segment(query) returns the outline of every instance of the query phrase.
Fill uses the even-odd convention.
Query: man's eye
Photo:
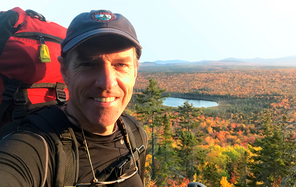
[[[128,67],[128,65],[123,63],[119,63],[114,65],[116,66],[114,67]]]
[[[123,67],[127,65],[125,64],[120,64],[122,63],[116,65],[119,67]]]

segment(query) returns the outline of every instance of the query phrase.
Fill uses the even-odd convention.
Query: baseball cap
[[[66,38],[62,41],[61,45],[62,51],[62,56],[63,56],[72,49],[87,40],[94,37],[99,36],[103,37],[107,34],[113,34],[119,36],[121,36],[129,41],[135,46],[137,53],[139,59],[141,55],[141,50],[142,48],[139,42],[134,28],[127,18],[120,14],[114,13],[108,10],[93,10],[86,13],[82,13],[75,17],[70,24],[67,30]]]

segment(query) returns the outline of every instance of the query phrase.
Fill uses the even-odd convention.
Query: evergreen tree
[[[207,181],[207,186],[214,187],[220,187],[220,176],[219,176],[217,167],[215,163],[207,163],[205,167],[203,173],[203,179]]]
[[[151,78],[149,80],[149,84],[146,89],[141,93],[143,94],[137,94],[136,97],[136,111],[138,115],[140,121],[144,122],[144,125],[148,125],[150,127],[151,131],[151,136],[149,139],[149,144],[151,144],[151,149],[148,149],[148,152],[150,152],[152,156],[152,161],[151,170],[152,168],[151,177],[153,181],[155,178],[155,141],[157,137],[155,134],[155,128],[158,127],[161,122],[161,118],[162,114],[163,113],[167,111],[167,109],[162,106],[164,97],[165,98],[170,96],[168,95],[164,95],[165,90],[158,87],[157,86],[157,81],[156,81]]]
[[[285,134],[285,123],[274,123],[271,115],[268,110],[263,117],[262,124],[262,138],[257,140],[251,145],[250,150],[253,154],[249,163],[250,173],[248,176],[250,186],[256,186],[271,187],[275,181],[281,181],[283,178],[292,174],[290,169],[295,165],[295,160],[293,152],[296,150],[296,145],[291,133]],[[288,186],[292,183],[284,185]]]
[[[194,119],[200,115],[200,109],[193,107],[193,105],[188,103],[188,101],[187,101],[181,106],[179,106],[177,111],[179,112],[178,116],[180,121],[179,122],[181,126],[182,127],[187,129],[187,131],[191,130],[194,128],[200,127],[199,126],[199,122],[198,122],[195,120]]]
[[[173,147],[173,135],[170,122],[170,116],[166,114],[163,118],[162,127],[162,131],[161,135],[162,139],[159,143],[159,147],[157,152],[156,153],[157,162],[158,167],[156,173],[157,173],[156,178],[156,182],[157,186],[167,186],[167,179],[174,179],[177,172],[178,167],[178,163],[175,161],[178,159]]]
[[[196,166],[201,162],[203,158],[203,154],[198,152],[195,148],[195,146],[200,144],[202,141],[203,134],[198,131],[199,123],[196,119],[199,115],[200,109],[196,108],[191,105],[187,101],[181,106],[179,106],[177,111],[179,112],[178,116],[179,122],[179,127],[176,131],[176,135],[179,140],[178,148],[177,146],[176,151],[178,153],[178,157],[181,158],[181,162],[183,162],[179,164],[183,167],[179,170],[182,172],[182,175],[192,181],[195,174],[200,174]]]
[[[247,159],[249,155],[247,151],[243,151],[245,152],[243,153],[241,159],[238,163],[236,170],[237,173],[239,174],[237,182],[235,185],[237,187],[246,187],[247,185],[247,176],[248,172],[247,167]]]

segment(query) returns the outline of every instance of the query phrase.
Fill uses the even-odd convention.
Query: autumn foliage
[[[152,78],[157,81],[160,87],[168,92],[189,93],[195,93],[195,92],[206,95],[227,95],[237,97],[252,97],[258,95],[283,95],[287,96],[295,94],[296,86],[296,69],[290,68],[292,69],[260,69],[238,70],[222,70],[210,72],[179,73],[173,72],[160,72],[156,73],[146,72],[139,72],[135,88],[136,91],[146,88],[149,84],[148,79]]]
[[[239,98],[246,101],[241,107],[246,107],[245,111],[238,108],[234,110],[226,110],[234,105],[224,106],[226,113],[218,113],[216,109],[198,109],[198,115],[189,112],[187,116],[176,108],[166,110],[165,114],[169,121],[169,130],[172,134],[168,137],[162,120],[158,124],[153,126],[154,131],[156,156],[155,165],[156,177],[151,181],[151,154],[147,155],[146,172],[146,186],[185,186],[190,182],[197,181],[211,187],[258,186],[271,186],[276,187],[281,185],[288,186],[292,184],[290,176],[295,172],[291,170],[296,162],[289,160],[286,154],[280,154],[282,158],[278,162],[286,169],[282,173],[270,172],[266,179],[256,177],[256,171],[260,169],[262,160],[254,161],[258,158],[267,160],[262,153],[270,147],[275,146],[276,142],[265,143],[263,147],[258,146],[261,139],[266,138],[266,131],[262,128],[266,126],[266,114],[269,114],[270,119],[268,128],[275,128],[269,132],[277,131],[277,137],[286,138],[282,143],[295,141],[296,135],[294,127],[296,123],[296,69],[250,69],[246,70],[222,70],[211,72],[179,73],[156,73],[140,72],[134,92],[139,93],[148,86],[150,77],[156,80],[160,88],[170,93],[188,93],[199,98],[203,96],[218,98],[223,96],[225,102],[231,103],[230,100]],[[264,99],[265,104],[259,111],[256,102],[250,103],[253,98]],[[163,159],[166,151],[170,151],[172,165],[168,165]],[[141,121],[131,102],[129,111],[137,119]],[[153,129],[148,124],[153,121],[146,121],[145,129],[150,137]],[[184,159],[185,155],[192,164],[192,168],[188,168]],[[193,134],[195,144],[186,144],[186,137],[189,141]],[[164,143],[171,149],[162,149]],[[192,156],[183,153],[188,151]],[[169,167],[169,170],[164,170],[164,167]],[[274,182],[268,183],[268,179]],[[292,146],[291,143],[285,146]],[[176,154],[171,153],[172,149]]]

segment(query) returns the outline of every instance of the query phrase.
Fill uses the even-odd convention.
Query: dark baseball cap
[[[63,56],[72,49],[87,40],[94,37],[99,36],[103,37],[107,34],[109,35],[115,34],[113,35],[121,36],[129,41],[135,46],[137,53],[139,59],[141,55],[141,50],[142,48],[137,38],[137,36],[133,26],[123,15],[115,13],[115,14],[108,10],[93,10],[86,13],[82,13],[75,17],[70,24],[67,30],[66,38],[62,41],[61,45],[62,51],[62,56]]]

